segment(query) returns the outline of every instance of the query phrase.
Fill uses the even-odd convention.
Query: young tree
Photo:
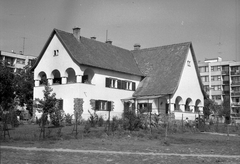
[[[226,117],[230,117],[230,109],[231,111],[230,106],[230,98],[229,97],[225,97],[222,103],[223,111],[222,109],[221,115]]]
[[[44,95],[43,99],[37,99],[35,100],[39,102],[39,103],[38,107],[42,108],[43,112],[41,120],[42,122],[41,131],[43,134],[43,138],[45,138],[45,126],[47,122],[48,115],[55,112],[56,111],[56,107],[57,103],[56,94],[51,92],[54,90],[48,85],[46,85],[44,90],[43,91]]]

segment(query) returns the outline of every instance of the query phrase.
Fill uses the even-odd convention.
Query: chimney
[[[80,28],[78,27],[74,27],[73,30],[73,34],[75,38],[79,41],[80,41]]]
[[[95,40],[96,40],[96,37],[90,37],[90,39]]]
[[[108,40],[104,43],[111,44],[112,46],[112,41],[110,40]]]
[[[141,45],[137,43],[135,44],[134,45],[134,50],[140,50]]]

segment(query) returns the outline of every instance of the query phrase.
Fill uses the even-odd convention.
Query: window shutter
[[[106,87],[110,87],[110,78],[106,78]]]
[[[148,112],[152,112],[152,103],[148,103]]]
[[[117,87],[118,89],[122,89],[122,81],[121,80],[117,80]]]
[[[63,110],[63,99],[58,99],[58,104],[59,110]]]
[[[136,86],[135,82],[132,82],[132,90],[135,91],[136,90]]]
[[[107,104],[107,111],[111,111],[112,105],[111,106],[111,101],[108,101]]]
[[[97,100],[95,102],[95,109],[97,112],[100,108],[99,104],[101,104],[99,102],[101,101]]]
[[[122,89],[126,89],[126,81],[122,81]]]

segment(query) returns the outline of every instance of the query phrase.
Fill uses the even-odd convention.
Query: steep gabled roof
[[[183,43],[164,46],[139,50],[132,51],[140,69],[146,77],[142,80],[138,88],[133,96],[135,97],[146,96],[150,96],[167,95],[174,94],[178,86],[183,70],[186,60],[189,49],[193,52],[193,58],[197,75],[203,94],[206,94],[203,90],[202,84],[200,78],[199,72],[197,70],[197,64],[195,56],[192,48],[192,44],[189,42],[186,43]]]
[[[54,29],[43,49],[39,56],[38,60],[33,68],[34,69],[37,65],[41,59],[41,58],[55,33],[56,35],[63,45],[73,60],[75,62],[79,65],[85,65],[114,71],[126,73],[134,75],[143,76],[137,65],[132,53],[128,50],[123,49],[110,44],[101,42],[91,39],[86,38],[81,36],[80,38],[80,42],[74,37],[72,33],[65,32],[60,30]]]

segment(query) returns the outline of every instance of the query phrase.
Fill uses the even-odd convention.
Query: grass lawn
[[[229,137],[220,135],[207,134],[196,132],[174,133],[168,134],[167,140],[165,140],[165,132],[163,131],[150,133],[150,131],[139,131],[133,132],[121,131],[117,131],[108,135],[104,130],[104,127],[91,128],[90,133],[86,134],[83,133],[83,126],[78,126],[78,130],[79,132],[76,139],[75,134],[72,134],[73,126],[66,126],[61,129],[61,135],[57,134],[58,129],[54,128],[48,129],[46,130],[47,138],[43,139],[39,138],[40,130],[39,125],[32,125],[24,124],[26,125],[21,125],[13,130],[10,130],[10,134],[11,138],[6,137],[6,139],[1,138],[2,142],[1,143],[2,145],[6,145],[30,147],[59,148],[78,149],[110,150],[123,151],[163,152],[180,153],[189,153],[212,154],[240,154],[240,136]]]
[[[240,155],[240,136],[230,136],[230,137],[219,135],[208,134],[197,132],[169,133],[165,141],[165,131],[153,131],[151,135],[149,131],[142,131],[144,130],[133,132],[121,131],[117,131],[108,135],[104,130],[104,127],[91,128],[90,133],[86,134],[83,133],[83,126],[78,127],[79,135],[78,133],[77,139],[73,133],[72,135],[73,126],[66,126],[61,129],[61,135],[57,134],[58,129],[54,128],[48,129],[46,133],[48,137],[45,139],[39,139],[40,129],[38,125],[21,125],[13,130],[10,130],[10,134],[11,138],[6,137],[6,139],[1,138],[1,145],[28,147],[47,148],[79,149],[84,150],[100,150],[132,152],[142,152],[165,153],[197,154],[211,154],[234,155]],[[129,155],[93,154],[89,153],[87,154],[55,152],[34,152],[18,150],[3,150],[1,154],[4,163],[155,163],[158,161],[163,161],[160,163],[232,163],[240,163],[240,159],[227,159],[223,158],[219,159],[215,158],[190,157],[160,156],[149,156]]]

